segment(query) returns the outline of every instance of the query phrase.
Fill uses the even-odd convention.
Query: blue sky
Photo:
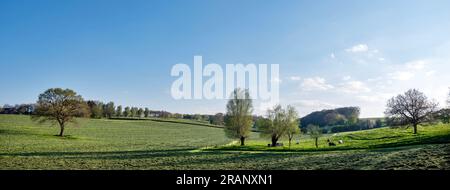
[[[0,65],[2,80],[0,84],[0,104],[32,103],[36,101],[38,94],[51,87],[73,88],[86,99],[113,101],[117,104],[145,107],[183,113],[212,113],[225,111],[225,100],[173,100],[170,94],[170,87],[175,78],[170,76],[171,67],[178,63],[193,64],[193,56],[202,54],[204,63],[233,64],[280,64],[280,98],[282,104],[294,104],[302,115],[315,110],[344,106],[360,106],[363,117],[382,116],[386,99],[410,88],[417,88],[443,106],[450,83],[450,18],[450,1],[316,1],[220,1],[168,1],[68,0],[64,1],[2,0],[0,4]],[[256,113],[263,114],[264,110],[255,109]]]

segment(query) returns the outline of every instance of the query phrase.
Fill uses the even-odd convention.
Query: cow
[[[327,141],[330,147],[331,146],[336,146],[335,142],[334,144],[329,138]]]

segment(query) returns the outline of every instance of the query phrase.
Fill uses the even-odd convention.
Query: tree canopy
[[[252,100],[249,94],[248,90],[243,90],[238,88],[234,90],[232,94],[230,99],[227,104],[227,109],[225,125],[225,132],[228,137],[233,138],[239,138],[242,146],[245,145],[245,140],[250,134],[250,130],[252,126],[252,115],[253,109]]]
[[[75,122],[74,117],[85,117],[89,115],[88,107],[81,96],[74,91],[69,89],[52,88],[39,95],[38,102],[37,100],[35,114],[32,118],[40,122],[50,121],[57,122],[60,127],[60,131],[59,136],[63,136],[64,130],[67,123],[71,122]]]
[[[433,118],[433,114],[436,110],[437,104],[431,101],[421,92],[415,89],[411,89],[406,92],[388,100],[385,113],[389,120],[391,125],[412,125],[414,130],[414,134],[418,133],[417,132],[417,126],[425,122],[431,121]]]
[[[267,136],[271,138],[272,146],[276,146],[279,139],[283,136],[287,136],[289,140],[289,145],[292,139],[295,134],[299,133],[298,116],[297,112],[293,106],[289,106],[285,109],[278,105],[271,109],[267,110],[267,118],[262,118],[257,121],[257,125],[261,132],[261,136]]]
[[[320,127],[338,125],[345,125],[343,124],[351,125],[356,124],[358,120],[360,113],[360,108],[358,107],[342,107],[344,108],[339,108],[327,110],[325,110],[313,112],[307,115],[302,118],[301,119],[302,126],[306,127],[307,126],[311,124],[316,125]]]

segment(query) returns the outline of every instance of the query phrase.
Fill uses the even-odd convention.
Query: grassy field
[[[172,122],[163,122],[144,120],[94,120],[86,119],[80,120],[81,127],[69,127],[66,131],[66,137],[62,138],[54,136],[58,133],[58,128],[49,124],[39,125],[31,121],[28,116],[8,115],[0,115],[0,169],[450,169],[450,126],[444,125],[421,127],[418,135],[413,135],[410,130],[385,128],[365,131],[339,134],[322,138],[320,147],[317,151],[313,146],[313,142],[305,136],[300,139],[300,143],[287,150],[287,142],[285,147],[270,148],[266,147],[269,141],[261,138],[257,133],[252,133],[251,139],[247,142],[249,146],[242,147],[234,145],[232,140],[226,138],[222,129],[218,128]],[[324,144],[325,138],[343,139],[345,143],[331,149]]]
[[[381,128],[369,130],[352,132],[346,132],[329,135],[325,135],[319,139],[318,148],[315,147],[314,139],[309,138],[307,135],[303,135],[298,139],[292,141],[290,149],[286,138],[279,141],[285,145],[282,147],[268,147],[269,143],[267,139],[259,139],[247,142],[247,146],[242,147],[238,145],[238,143],[229,144],[224,146],[209,148],[209,150],[229,150],[252,151],[320,151],[341,150],[364,149],[384,148],[411,145],[429,144],[450,143],[450,126],[448,125],[439,124],[439,125],[420,127],[418,129],[419,133],[415,135],[412,133],[412,129],[398,128]],[[337,145],[335,146],[328,146],[327,140],[329,139]],[[338,144],[339,139],[343,141],[343,144]]]

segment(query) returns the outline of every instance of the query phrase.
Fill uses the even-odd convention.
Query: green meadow
[[[398,129],[384,128],[354,132],[338,133],[334,135],[325,135],[319,139],[319,148],[315,148],[313,140],[303,135],[293,141],[290,149],[286,140],[282,139],[283,147],[267,147],[269,140],[261,137],[256,131],[252,133],[245,146],[238,146],[234,139],[226,138],[223,129],[217,127],[175,120],[170,121],[148,120],[131,120],[79,119],[78,125],[69,126],[66,130],[66,137],[57,137],[59,128],[51,123],[39,124],[32,121],[29,116],[11,115],[0,115],[0,169],[73,169],[77,170],[92,169],[140,169],[144,170],[189,169],[254,169],[258,170],[275,169],[354,169],[358,170],[375,169],[450,169],[450,126],[441,124],[420,127],[417,135],[412,134],[412,129],[396,128]],[[326,143],[327,138],[334,141],[343,140],[344,144],[338,144],[334,147],[329,147]]]

